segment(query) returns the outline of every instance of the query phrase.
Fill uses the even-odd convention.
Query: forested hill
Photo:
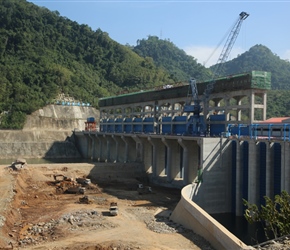
[[[192,77],[196,78],[200,82],[205,81],[211,79],[211,71],[203,66],[193,57],[188,55],[182,50],[175,46],[171,41],[159,39],[157,36],[149,36],[147,40],[146,39],[138,40],[137,45],[133,49],[136,53],[143,57],[149,57],[153,58],[155,64],[159,66],[164,68],[171,76],[176,82],[181,81],[188,81]]]
[[[198,82],[211,79],[211,71],[198,63],[194,57],[188,55],[168,40],[162,40],[155,36],[150,36],[146,39],[139,40],[136,46],[124,46],[111,39],[108,34],[100,29],[94,31],[87,25],[77,23],[59,15],[57,11],[52,12],[45,8],[37,6],[24,0],[0,0],[0,128],[22,128],[26,115],[50,103],[60,94],[64,94],[97,107],[98,98],[117,94],[124,90],[132,92],[187,80],[191,77],[195,77]],[[289,89],[290,69],[290,63],[280,59],[264,46],[258,44],[245,53],[225,64],[225,74],[234,74],[254,70],[272,71],[272,88],[277,89]],[[276,115],[290,115],[288,111],[283,108],[287,106],[287,99],[280,102],[280,98],[285,97],[284,93],[277,92],[271,96],[278,101],[275,107],[269,107]],[[284,107],[276,107],[281,103],[285,103]],[[268,106],[272,103],[270,99]]]
[[[250,50],[242,54],[236,58],[232,60],[225,63],[223,67],[224,70],[223,75],[227,75],[239,73],[246,72],[254,70],[271,72],[272,76],[272,90],[290,90],[290,62],[282,59],[278,56],[272,53],[270,49],[265,46],[261,45],[256,45],[252,47],[251,46]]]
[[[57,11],[52,12],[45,8],[39,7],[24,0],[0,0],[0,115],[0,128],[21,128],[26,115],[52,101],[58,94],[63,93],[81,101],[97,105],[99,97],[117,94],[122,89],[133,91],[174,82],[166,71],[156,67],[152,59],[140,57],[128,47],[121,45],[110,38],[108,34],[100,29],[94,31],[88,26],[79,24],[59,15]]]

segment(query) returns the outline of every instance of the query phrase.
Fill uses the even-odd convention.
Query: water
[[[261,223],[249,224],[246,219],[242,216],[237,217],[233,214],[227,213],[223,214],[216,214],[210,215],[216,220],[247,245],[255,245],[264,242],[268,240],[265,236],[264,233]]]

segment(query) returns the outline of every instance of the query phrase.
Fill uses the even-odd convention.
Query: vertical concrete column
[[[255,119],[254,120],[255,108],[255,96],[253,92],[254,91],[250,91],[250,123],[253,123]]]
[[[151,144],[153,148],[152,170],[153,177],[157,177],[165,174],[165,165],[164,161],[165,155],[165,148],[160,138],[156,138],[148,137],[148,140]]]
[[[236,208],[235,215],[238,216],[242,216],[243,214],[243,210],[242,191],[242,175],[243,177],[242,170],[242,166],[241,149],[243,142],[241,142],[237,140],[236,143],[236,184],[235,189],[236,195],[235,193],[236,198],[235,205],[236,203]]]
[[[97,153],[98,151],[97,160],[97,161],[101,161],[102,151],[102,140],[101,140],[99,135],[97,134],[95,134],[95,136],[98,142]]]
[[[281,190],[284,190],[288,192],[289,194],[290,189],[290,185],[289,187],[290,181],[290,170],[289,166],[290,166],[289,142],[281,142],[281,164]]]
[[[148,141],[147,137],[141,137],[139,138],[142,144],[142,157],[144,166],[144,170],[148,173],[152,173],[153,172],[152,168],[153,150],[152,144]]]
[[[257,145],[259,145],[259,142],[255,142],[254,140],[251,140],[247,143],[249,143],[249,156],[248,160],[249,160],[248,164],[249,168],[248,183],[248,188],[249,192],[248,195],[248,199],[249,203],[257,204],[258,205],[260,204],[259,195],[259,187],[260,183],[259,176],[259,165],[257,160],[259,156],[259,152],[257,149]]]
[[[170,182],[176,178],[180,172],[178,162],[178,160],[179,158],[180,160],[178,147],[179,145],[176,140],[165,139],[163,136],[162,141],[166,147],[167,151],[166,170],[167,170],[166,175],[167,173],[167,181]]]
[[[86,140],[86,145],[87,143],[86,148],[85,158],[87,159],[91,159],[92,143],[92,141],[89,135],[89,133],[86,133],[84,136]]]
[[[138,136],[134,135],[133,137],[132,135],[132,139],[135,141],[136,145],[136,161],[139,162],[143,162],[144,155],[143,142]]]
[[[107,141],[106,148],[106,158],[105,162],[110,162],[110,141],[108,137],[105,138],[107,138],[106,143]]]
[[[189,183],[190,183],[189,178],[189,160],[188,147],[182,139],[183,138],[179,138],[178,141],[178,142],[183,149],[183,155],[182,170],[183,182],[185,185]]]
[[[94,152],[95,148],[95,142],[94,138],[91,134],[90,131],[88,135],[90,139],[87,141],[91,141],[91,145],[90,152],[88,152],[88,159],[94,160],[95,158]]]
[[[113,157],[114,161],[114,162],[118,162],[119,160],[119,154],[118,156],[119,150],[119,142],[115,136],[116,135],[112,135],[112,139],[114,140],[115,144],[115,150],[116,148],[115,153]]]
[[[241,121],[241,116],[242,112],[241,109],[238,109],[237,112],[237,121]],[[241,98],[238,98],[237,101],[237,105],[240,106],[241,106],[242,102],[241,104]]]
[[[267,92],[263,93],[263,120],[266,120],[266,114],[267,100],[267,93],[265,93]]]
[[[115,143],[114,158],[115,162],[125,162],[125,151],[124,142],[121,137],[121,136],[114,134],[116,135],[112,135],[112,139],[113,139]]]
[[[107,143],[106,136],[104,135],[102,136],[99,137],[99,138],[101,142],[102,151],[101,149],[100,154],[100,160],[101,162],[105,162],[107,160],[107,156],[106,151]]]
[[[273,147],[274,143],[268,142],[270,143],[266,143],[266,196],[271,197],[269,198],[274,198],[274,191],[273,193],[274,187],[274,180],[273,176],[274,171],[273,156],[274,152]]]
[[[183,149],[183,156],[182,171],[183,181],[184,185],[191,183],[196,179],[199,166],[200,153],[198,149],[197,141],[191,140],[192,141],[187,141],[179,137],[178,142]]]
[[[124,155],[124,163],[128,162],[128,143],[125,136],[121,136],[121,138],[124,142],[125,146]]]

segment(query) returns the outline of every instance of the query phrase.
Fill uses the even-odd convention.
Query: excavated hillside
[[[76,129],[84,130],[86,121],[88,117],[94,117],[98,122],[99,115],[99,111],[91,107],[53,105],[49,105],[39,110],[28,116],[23,130],[0,130],[0,159],[31,158],[79,158],[81,157],[73,142],[72,131]]]

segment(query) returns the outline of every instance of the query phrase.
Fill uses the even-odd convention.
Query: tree
[[[274,200],[266,196],[264,196],[265,201],[265,205],[263,205],[259,208],[256,204],[251,204],[247,201],[243,200],[244,204],[247,208],[244,215],[248,222],[251,224],[255,222],[259,222],[262,223],[265,235],[268,239],[271,232],[275,238],[290,234],[290,195],[286,191],[282,191],[280,195],[275,196]]]

